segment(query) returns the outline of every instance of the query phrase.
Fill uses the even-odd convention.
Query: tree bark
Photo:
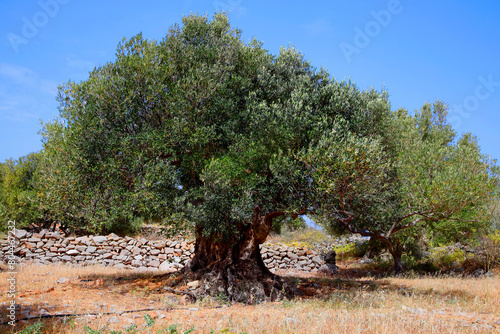
[[[272,213],[262,217],[259,208],[256,207],[252,223],[237,226],[238,233],[230,240],[225,239],[218,235],[204,236],[202,228],[197,228],[196,235],[195,255],[190,264],[188,270],[192,271],[193,279],[200,280],[200,286],[195,293],[199,296],[209,295],[216,296],[223,295],[231,301],[250,303],[256,303],[268,298],[272,300],[284,296],[290,297],[299,292],[296,288],[268,270],[263,261],[261,255],[259,245],[263,243],[271,230],[273,218],[283,214],[281,213]]]
[[[401,244],[397,243],[391,243],[389,246],[389,251],[393,258],[394,264],[394,269],[396,274],[400,274],[402,273],[404,269],[402,263],[402,259],[401,261],[403,251],[403,247]]]

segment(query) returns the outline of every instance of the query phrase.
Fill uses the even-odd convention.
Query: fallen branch
[[[27,316],[26,318],[11,320],[17,322],[25,320],[40,319],[45,318],[49,318],[72,317],[82,316],[103,315],[115,315],[121,313],[119,312],[126,313],[131,313],[149,311],[159,310],[161,309],[149,308],[144,309],[132,310],[114,312],[103,312],[84,313],[76,314],[72,313],[60,314],[46,314],[34,316]],[[5,321],[0,323],[0,325],[6,324],[12,321]],[[172,308],[162,309],[160,310],[170,311]]]
[[[178,294],[182,294],[187,295],[191,297],[192,297],[196,302],[197,298],[193,293],[189,292],[182,291],[178,290],[175,290],[169,287],[163,287],[164,290]]]

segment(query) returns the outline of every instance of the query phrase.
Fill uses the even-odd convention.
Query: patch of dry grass
[[[179,324],[176,332],[181,333],[191,328],[195,329],[193,333],[386,333],[479,333],[500,332],[500,280],[498,276],[486,278],[470,278],[434,277],[404,278],[392,277],[379,279],[350,274],[348,268],[336,278],[314,277],[296,279],[305,293],[305,297],[251,306],[237,304],[229,305],[220,298],[205,299],[189,305],[181,297],[162,291],[167,278],[152,274],[98,267],[72,267],[63,265],[41,266],[22,266],[16,276],[19,310],[18,319],[34,314],[44,309],[49,313],[95,314],[48,320],[44,319],[43,333],[87,333],[85,326],[102,333],[121,332],[126,334],[126,327],[135,324],[139,333],[170,333],[165,329],[174,324]],[[9,272],[2,272],[0,276],[1,303],[0,316],[4,316],[6,309]],[[36,319],[16,323],[14,330],[8,325],[0,326],[0,333],[20,331],[27,326],[34,323]],[[155,319],[148,327],[144,317],[147,313]],[[129,311],[150,308],[155,310],[125,313]],[[118,323],[108,323],[113,315],[117,317]],[[63,276],[70,280],[64,283],[56,283]],[[121,314],[104,314],[125,311]]]

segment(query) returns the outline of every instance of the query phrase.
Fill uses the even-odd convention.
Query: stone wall
[[[142,238],[120,237],[114,234],[103,236],[86,236],[78,237],[70,236],[66,237],[61,231],[51,232],[43,229],[40,233],[31,233],[24,230],[15,230],[15,247],[11,247],[8,239],[0,240],[0,261],[6,261],[13,258],[16,263],[33,263],[37,264],[60,263],[65,263],[77,265],[93,265],[97,264],[119,268],[146,270],[159,270],[172,272],[184,267],[187,261],[194,257],[194,241],[185,240],[180,238],[164,240],[149,240]],[[280,270],[292,270],[306,272],[316,272],[323,264],[321,257],[315,252],[304,247],[292,247],[281,244],[264,244],[261,248],[262,257],[267,267],[273,272]]]

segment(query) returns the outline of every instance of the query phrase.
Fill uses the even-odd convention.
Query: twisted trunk
[[[396,274],[398,274],[402,273],[404,269],[402,263],[402,259],[401,261],[403,251],[403,247],[401,244],[393,242],[394,243],[390,243],[388,248],[391,255],[392,255],[394,262],[394,269]]]
[[[262,260],[259,245],[263,243],[271,230],[273,218],[284,213],[275,212],[262,216],[259,208],[255,208],[252,224],[242,224],[237,226],[238,232],[232,240],[224,239],[217,235],[204,236],[200,227],[196,232],[195,255],[189,266],[195,279],[200,281],[200,286],[195,293],[199,296],[208,295],[224,295],[231,301],[250,303],[259,302],[267,298],[273,300],[284,295],[290,297],[298,291],[291,285],[269,271]]]

